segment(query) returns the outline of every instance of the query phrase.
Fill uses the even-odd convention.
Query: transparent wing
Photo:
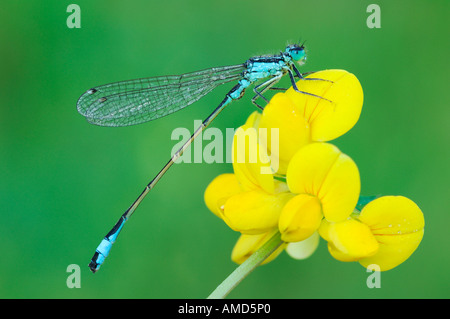
[[[162,76],[117,82],[92,88],[81,95],[77,103],[78,112],[84,116],[90,123],[103,126],[123,126],[134,125],[157,119],[177,111],[193,103],[210,92],[219,85],[239,79],[245,68],[244,64],[232,66],[212,68],[201,71],[172,76]]]

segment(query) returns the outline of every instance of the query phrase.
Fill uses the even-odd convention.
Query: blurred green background
[[[410,259],[395,269],[381,274],[381,289],[368,289],[365,283],[369,274],[357,263],[343,263],[332,259],[323,240],[316,253],[306,261],[295,261],[284,253],[273,262],[257,269],[230,294],[229,298],[450,298],[449,253],[449,118],[449,1],[377,1],[381,8],[381,29],[369,29],[366,25],[368,1],[141,1],[76,1],[81,8],[81,29],[69,29],[66,24],[68,1],[3,1],[0,16],[0,68],[1,72],[0,111],[0,298],[204,298],[237,266],[230,261],[230,253],[238,235],[207,210],[203,201],[203,190],[216,175],[232,171],[231,164],[176,164],[144,201],[130,221],[100,272],[91,275],[87,265],[100,240],[167,160],[176,141],[169,139],[175,127],[193,128],[193,119],[204,119],[234,84],[224,85],[187,109],[154,122],[126,128],[106,128],[89,125],[76,109],[76,101],[81,94],[92,86],[127,79],[188,72],[211,67],[242,63],[249,57],[282,51],[288,41],[306,40],[309,56],[302,72],[332,68],[346,69],[358,77],[364,89],[365,99],[361,119],[351,131],[333,142],[355,160],[362,174],[362,194],[404,195],[414,200],[425,213],[426,229],[422,243]],[[254,109],[249,95],[226,109],[212,125],[223,130],[240,126]],[[81,266],[81,289],[68,289],[66,284],[68,264]]]

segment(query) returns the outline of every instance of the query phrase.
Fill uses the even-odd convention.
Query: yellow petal
[[[280,216],[278,225],[281,235],[281,239],[285,242],[298,242],[304,240],[312,235],[319,227],[323,216],[321,210],[321,204],[317,197],[305,194],[300,194],[289,200],[283,208]]]
[[[260,234],[276,228],[278,224],[278,220],[282,209],[284,205],[293,195],[289,193],[281,193],[274,196],[263,191],[255,190],[251,190],[240,193],[233,196],[228,199],[225,204],[224,215],[224,220],[231,229],[247,234]]]
[[[265,107],[259,123],[259,128],[267,129],[268,139],[267,144],[269,152],[276,157],[278,152],[279,164],[278,174],[282,174],[286,173],[288,163],[294,154],[303,146],[310,142],[310,138],[309,125],[303,116],[303,112],[298,108],[286,94],[282,93],[277,93]],[[278,129],[278,141],[272,139],[272,129]],[[272,152],[271,145],[278,143],[278,146],[274,152]]]
[[[291,192],[300,194],[301,193],[305,193],[314,195],[318,195],[321,186],[326,177],[328,172],[340,155],[341,153],[339,149],[331,144],[319,143],[312,143],[299,150],[294,156],[290,162],[286,176],[288,186]]]
[[[262,246],[274,235],[277,230],[275,230],[268,232],[256,235],[252,235],[242,234],[239,238],[234,247],[231,255],[231,259],[237,264],[241,264],[251,256],[255,252]],[[272,254],[261,263],[261,265],[269,262],[276,258],[283,250],[286,246],[286,244],[283,244],[275,250]]]
[[[297,84],[298,90],[318,95],[328,100],[326,100],[296,92],[293,88],[288,89],[285,93],[302,111],[306,120],[310,125],[312,141],[328,141],[336,138],[342,135],[352,128],[359,119],[363,102],[363,93],[362,88],[357,78],[352,74],[343,70],[324,70],[309,75],[305,78],[317,78],[333,81],[307,80],[299,80]]]
[[[360,180],[358,168],[351,158],[341,152],[336,146],[326,143],[313,143],[305,146],[296,153],[289,164],[287,172],[287,183],[291,192],[299,194],[304,193],[316,196],[320,199],[322,206],[322,211],[326,219],[330,221],[337,222],[345,220],[352,212],[358,201],[360,190]]]
[[[235,173],[238,180],[244,190],[257,190],[261,189],[269,193],[275,193],[275,188],[274,181],[270,164],[270,159],[265,148],[258,143],[258,133],[256,128],[246,125],[244,125],[236,130],[233,141],[232,156],[234,173]]]
[[[333,242],[328,242],[327,248],[331,256],[337,260],[344,262],[349,262],[358,261],[359,258],[357,257],[348,255],[344,253],[338,249],[334,246]]]
[[[233,195],[237,194],[242,191],[235,175],[233,174],[221,174],[214,179],[208,186],[205,191],[204,195],[204,199],[205,203],[209,210],[219,217],[222,218],[224,206],[225,202]]]
[[[336,246],[334,245],[330,236],[330,231],[332,227],[331,226],[335,223],[331,223],[325,219],[323,219],[320,226],[318,231],[320,236],[328,242],[328,245],[327,245],[329,253],[336,259],[340,261],[346,262],[357,261],[358,257],[348,255],[336,248]]]
[[[350,218],[344,222],[334,223],[330,224],[328,233],[331,244],[332,243],[331,247],[333,251],[329,250],[335,258],[342,261],[349,261],[356,260],[374,255],[379,250],[379,245],[368,226],[354,219]],[[333,253],[339,253],[334,255]]]
[[[408,259],[417,248],[423,238],[424,230],[422,230],[414,233],[397,236],[389,236],[380,241],[380,250],[373,256],[359,260],[360,264],[367,268],[368,265],[375,264],[379,266],[381,271],[389,270],[399,265]],[[378,235],[376,240],[379,240]]]
[[[366,267],[371,264],[376,264],[380,266],[381,271],[392,269],[403,262],[410,257],[412,253],[416,250],[423,237],[425,224],[423,214],[419,207],[411,200],[402,196],[384,196],[372,201],[364,207],[358,219],[369,227],[380,245],[379,251],[372,257],[360,260],[361,264]]]
[[[403,196],[383,196],[372,201],[365,206],[358,218],[361,221],[370,227],[375,235],[396,235],[412,233],[422,230],[425,224],[423,214],[419,207],[411,200]]]

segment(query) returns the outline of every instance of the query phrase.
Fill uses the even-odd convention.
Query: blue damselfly
[[[220,85],[230,82],[237,81],[236,85],[228,92],[223,100],[194,132],[190,139],[173,155],[167,163],[151,181],[105,237],[98,247],[89,265],[91,271],[95,273],[100,267],[108,255],[113,244],[125,223],[134,212],[142,200],[199,134],[204,130],[229,103],[242,97],[245,91],[250,85],[258,83],[253,90],[255,94],[252,101],[257,107],[263,109],[256,101],[259,97],[268,102],[263,95],[269,89],[283,89],[273,87],[284,75],[288,74],[293,87],[297,92],[324,99],[311,93],[300,91],[296,86],[295,78],[304,79],[294,63],[301,65],[306,61],[306,53],[303,45],[293,44],[287,46],[285,50],[276,55],[260,56],[248,59],[245,63],[231,66],[217,67],[195,72],[172,76],[164,76],[117,82],[92,88],[82,94],[77,103],[78,112],[84,116],[90,123],[103,126],[125,126],[134,125],[157,119],[182,109],[198,100]]]

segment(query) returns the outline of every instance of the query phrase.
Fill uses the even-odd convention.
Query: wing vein
[[[181,75],[146,78],[112,83],[92,88],[83,94],[78,100],[77,107],[79,113],[85,116],[90,123],[106,126],[125,126],[138,124],[159,118],[177,111],[193,103],[210,92],[219,85],[233,81],[238,80],[245,69],[244,64],[232,66],[213,68]]]

